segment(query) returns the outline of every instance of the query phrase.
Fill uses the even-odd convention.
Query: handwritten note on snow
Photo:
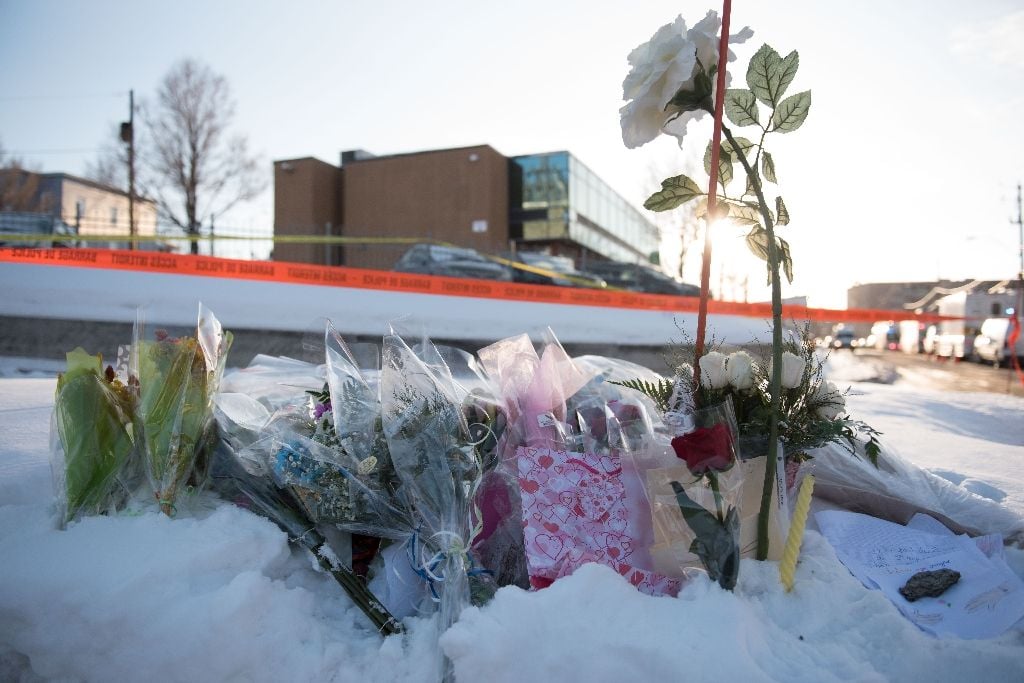
[[[937,635],[976,639],[998,636],[1024,617],[1024,585],[1002,558],[1001,538],[983,537],[976,539],[955,535],[930,518],[919,516],[904,526],[861,514],[841,511],[822,511],[815,515],[819,527],[834,548],[840,560],[866,587],[880,589],[908,619],[927,632]],[[917,572],[944,568],[961,572],[960,581],[939,597],[908,602],[897,590]]]

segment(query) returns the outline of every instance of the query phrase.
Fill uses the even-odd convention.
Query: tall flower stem
[[[707,474],[714,499],[718,520],[724,524],[725,516],[723,508],[723,503],[717,474],[710,470]]]
[[[770,380],[771,409],[769,423],[769,438],[767,460],[758,521],[757,546],[756,559],[766,560],[769,548],[768,527],[773,486],[777,475],[776,461],[778,450],[778,437],[781,406],[782,352],[782,311],[778,245],[775,237],[773,220],[766,203],[758,174],[749,164],[743,151],[728,128],[723,126],[722,132],[727,138],[750,180],[758,201],[758,206],[768,238],[768,267],[771,279],[773,336],[772,349],[772,372]]]
[[[726,88],[726,70],[728,59],[728,44],[731,10],[731,0],[723,0],[722,24],[719,42],[719,59],[717,67],[717,88],[711,111],[714,120],[711,168],[707,198],[708,206],[701,274],[701,283],[694,359],[700,359],[704,354],[707,311],[710,288],[710,269],[712,252],[711,227],[716,211],[716,193],[718,181],[720,142],[723,124],[724,99]],[[695,405],[699,405],[700,369],[699,363],[694,363],[694,397]]]

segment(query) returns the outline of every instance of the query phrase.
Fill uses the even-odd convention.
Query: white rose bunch
[[[781,386],[785,389],[791,389],[798,388],[801,384],[806,367],[806,360],[802,357],[786,350],[782,355],[782,371]],[[769,369],[769,376],[772,376],[774,364],[770,362]]]
[[[704,19],[688,30],[681,14],[675,21],[660,28],[649,41],[635,48],[627,57],[631,68],[623,83],[623,99],[628,102],[619,110],[623,141],[627,148],[639,147],[653,140],[662,132],[682,139],[688,122],[700,118],[705,112],[701,109],[687,110],[670,102],[678,91],[694,89],[695,77],[702,71],[706,73],[718,63],[718,33],[721,23],[716,11],[709,11]],[[754,34],[748,27],[729,37],[730,44],[742,43]],[[730,49],[729,60],[734,60],[735,56]]]
[[[744,351],[739,351],[731,354],[727,357],[726,366],[729,383],[736,389],[742,391],[750,390],[754,385],[755,381],[754,368],[754,362],[752,357]]]
[[[824,419],[829,420],[834,420],[841,414],[845,412],[846,403],[845,398],[834,383],[830,381],[823,381],[815,390],[811,398],[814,403],[820,404],[817,408],[817,414]]]
[[[700,380],[702,387],[709,389],[723,389],[729,385],[729,376],[727,370],[727,357],[723,354],[717,351],[713,351],[706,354],[699,359],[698,363],[701,375]]]

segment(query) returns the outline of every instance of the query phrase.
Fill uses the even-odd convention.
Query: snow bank
[[[431,620],[411,617],[407,635],[382,639],[330,578],[316,571],[308,557],[290,550],[285,535],[269,522],[203,495],[193,497],[173,521],[148,504],[115,517],[89,518],[58,532],[52,524],[47,439],[53,379],[0,378],[0,622],[0,680],[82,680],[411,681],[430,681],[429,652],[436,636]],[[677,599],[644,597],[606,567],[590,566],[538,593],[504,587],[487,607],[468,609],[440,641],[461,681],[575,680],[820,681],[1024,681],[1024,624],[992,640],[936,639],[914,628],[880,592],[866,590],[839,562],[821,535],[808,531],[793,593],[783,593],[774,563],[743,562],[736,593],[726,593],[702,578],[689,583]],[[945,472],[944,479],[973,496],[963,482],[980,482],[1004,492],[1001,515],[1024,511],[1024,400],[987,395],[939,394],[859,383],[849,403],[854,413],[885,432],[883,441],[913,462]],[[1008,563],[1024,575],[1024,551],[1007,548]]]

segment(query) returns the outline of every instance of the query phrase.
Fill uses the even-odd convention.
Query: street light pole
[[[128,157],[127,161],[128,171],[128,203],[129,225],[129,249],[135,250],[136,246],[135,239],[136,234],[135,211],[135,160],[134,137],[134,90],[129,90],[129,120],[121,124],[120,134],[121,140],[128,145]]]
[[[1015,316],[1018,321],[1018,329],[1021,329],[1022,316],[1024,316],[1024,213],[1022,205],[1022,184],[1018,182],[1017,192],[1018,216],[1016,221],[1019,233],[1019,260],[1017,302],[1015,309]]]

